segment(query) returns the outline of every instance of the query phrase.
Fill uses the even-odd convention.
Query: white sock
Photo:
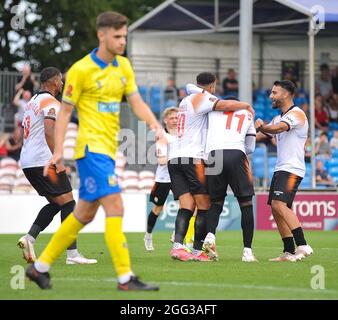
[[[34,264],[35,269],[40,272],[43,273],[48,272],[50,268],[51,267],[47,264],[40,261],[36,261]]]
[[[27,240],[33,243],[35,243],[36,239],[32,236],[29,234],[28,234],[25,236]]]
[[[79,253],[77,249],[73,249],[71,250],[67,250],[67,257],[69,258],[73,258],[79,255]]]
[[[145,238],[149,239],[152,238],[152,233],[150,233],[146,232],[145,237]]]
[[[130,282],[131,277],[135,275],[134,274],[133,272],[127,272],[129,273],[119,276],[118,277],[118,281],[120,284],[124,284],[128,282],[129,280]]]

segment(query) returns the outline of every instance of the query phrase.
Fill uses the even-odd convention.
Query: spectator
[[[328,131],[329,127],[329,116],[327,112],[324,107],[323,103],[323,99],[321,95],[317,94],[315,98],[315,127],[321,130]]]
[[[4,133],[0,133],[0,159],[7,157],[8,153],[7,150],[7,146],[8,134]]]
[[[306,163],[310,163],[311,162],[312,150],[311,140],[308,138],[305,144],[305,161]]]
[[[31,67],[27,64],[26,63],[23,67],[22,71],[22,75],[19,80],[15,87],[16,92],[17,92],[21,89],[30,91],[31,95],[31,97],[34,93],[35,89],[38,85],[38,83],[35,79],[31,72]]]
[[[167,105],[167,101],[169,105],[176,105],[179,93],[179,91],[176,86],[175,84],[175,80],[172,78],[168,78],[167,83],[167,85],[164,90],[164,100]]]
[[[234,70],[235,69],[229,69],[227,75],[227,77],[223,80],[223,84],[222,84],[224,96],[228,96],[230,95],[238,97],[238,82],[236,78],[236,74]]]
[[[329,116],[329,121],[336,122],[338,122],[338,94],[333,94],[329,100],[327,106],[327,108]]]
[[[26,90],[20,89],[16,94],[13,100],[13,104],[18,108],[17,114],[16,112],[15,117],[16,126],[19,125],[21,126],[23,119],[24,112],[26,104],[28,103],[32,96],[30,91],[28,90]]]
[[[327,185],[331,186],[334,185],[334,182],[332,178],[328,173],[323,167],[323,162],[320,160],[319,159],[316,163],[316,183],[322,185]]]
[[[330,141],[330,147],[333,149],[338,149],[338,130],[336,130],[335,129],[334,134]]]
[[[16,125],[14,132],[8,136],[6,143],[7,153],[8,151],[8,156],[12,158],[17,161],[21,160],[20,159],[20,155],[22,146],[22,136],[21,131],[22,133],[21,127],[17,126]]]
[[[332,76],[332,83],[333,93],[338,94],[338,67],[337,65],[333,71]]]
[[[185,98],[187,94],[186,95],[186,91],[185,88],[180,88],[179,90],[178,99],[178,103],[180,103],[183,99],[184,98]]]
[[[323,132],[320,136],[317,145],[316,143],[315,152],[316,156],[320,156],[317,158],[322,159],[331,159],[331,154],[332,154],[329,142],[328,143],[328,138],[327,133]]]
[[[320,73],[321,71],[320,77],[316,82],[316,93],[318,93],[323,97],[325,101],[329,99],[332,94],[333,89],[332,86],[330,70],[328,65],[323,63],[320,67]]]

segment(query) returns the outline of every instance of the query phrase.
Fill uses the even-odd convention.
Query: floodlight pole
[[[314,188],[316,187],[316,174],[315,151],[315,94],[315,38],[316,32],[315,27],[315,23],[312,17],[310,17],[309,26],[308,36],[309,46],[309,94],[310,114],[310,130],[311,152],[311,187]]]
[[[240,54],[239,77],[239,96],[240,100],[245,101],[251,104],[252,102],[252,31],[253,9],[253,0],[240,0],[240,40],[239,46]]]

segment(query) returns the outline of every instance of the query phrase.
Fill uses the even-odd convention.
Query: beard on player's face
[[[273,109],[277,109],[281,107],[281,101],[277,99],[273,99],[272,102],[272,107]]]

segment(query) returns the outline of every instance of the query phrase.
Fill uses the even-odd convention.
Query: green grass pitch
[[[80,251],[88,257],[98,259],[98,265],[65,265],[65,253],[60,257],[51,270],[53,290],[42,291],[33,283],[25,281],[24,289],[11,289],[11,282],[11,268],[16,265],[26,266],[16,243],[20,235],[0,235],[0,299],[111,299],[116,300],[139,299],[187,299],[191,300],[200,299],[222,300],[235,299],[338,299],[338,261],[337,232],[305,232],[306,236],[314,251],[314,255],[302,261],[294,263],[278,263],[268,262],[269,258],[277,256],[281,250],[281,243],[277,232],[256,232],[254,239],[254,251],[260,263],[241,263],[242,245],[241,231],[228,231],[218,233],[217,237],[220,261],[203,263],[172,261],[169,256],[170,245],[168,232],[155,232],[153,236],[155,251],[151,253],[145,252],[143,245],[143,234],[137,233],[127,234],[129,249],[130,247],[133,270],[141,279],[160,285],[160,292],[117,292],[116,287],[116,276],[111,264],[111,260],[105,246],[103,234],[80,234],[78,243]],[[40,254],[51,235],[41,235],[36,244],[36,251]],[[326,289],[312,289],[311,284],[318,284],[319,270],[317,266],[321,266],[322,279]]]

